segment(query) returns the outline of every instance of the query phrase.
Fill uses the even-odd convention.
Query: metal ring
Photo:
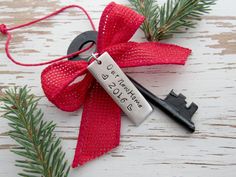
[[[95,44],[97,43],[97,38],[98,32],[96,31],[87,31],[77,36],[71,43],[68,49],[67,54],[70,54],[78,51],[82,49],[84,45],[90,42],[91,42]],[[88,61],[89,58],[81,58],[80,55],[75,55],[77,56],[74,56],[68,59],[71,60],[75,61],[78,60],[84,60]]]
[[[92,59],[93,59],[99,64],[101,64],[102,63],[100,59],[99,61],[97,57],[98,55],[98,53],[91,53],[93,54],[89,57],[88,62]]]

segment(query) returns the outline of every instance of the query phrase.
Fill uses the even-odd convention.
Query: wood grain
[[[196,29],[192,29],[185,33],[176,35],[173,39],[163,42],[175,43],[192,49],[193,53],[185,66],[159,66],[130,68],[124,70],[160,97],[164,97],[173,87],[177,93],[182,93],[189,98],[189,102],[194,101],[200,106],[199,110],[194,117],[197,129],[196,133],[190,134],[158,110],[140,126],[136,127],[123,115],[121,133],[121,143],[118,148],[106,155],[77,169],[72,170],[70,176],[90,177],[94,176],[133,177],[141,177],[145,176],[156,177],[198,177],[202,176],[227,177],[235,177],[236,163],[236,78],[236,27],[235,0],[219,0],[212,13],[204,17]],[[13,32],[14,38],[11,45],[11,51],[18,61],[29,63],[35,63],[48,60],[65,54],[72,39],[83,31],[91,29],[83,14],[73,9],[39,24],[19,30]],[[42,97],[39,105],[45,113],[45,119],[55,121],[58,125],[55,133],[63,139],[63,146],[70,161],[72,160],[80,123],[81,110],[73,113],[66,113],[57,109],[46,99],[40,86],[40,73],[44,67],[24,67],[16,66],[8,60],[4,52],[5,37],[0,36],[0,95],[7,87],[28,85],[37,96]],[[102,10],[111,0],[88,1],[84,0],[55,1],[43,0],[39,1],[33,0],[0,0],[0,22],[12,26],[30,21],[53,11],[65,5],[78,4],[86,8],[91,15],[97,27]],[[15,177],[19,169],[14,166],[15,155],[8,150],[16,145],[7,135],[9,128],[5,119],[0,119],[0,176],[9,177]],[[144,34],[139,30],[132,40],[144,41]],[[127,0],[116,0],[117,3],[128,4]]]

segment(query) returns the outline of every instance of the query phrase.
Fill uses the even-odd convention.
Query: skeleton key
[[[197,111],[198,107],[195,103],[191,103],[190,107],[186,107],[186,100],[185,102],[186,97],[185,96],[181,94],[177,95],[172,90],[164,100],[163,100],[159,98],[149,91],[136,81],[130,77],[129,78],[146,99],[156,107],[160,109],[168,115],[173,119],[181,124],[187,128],[192,132],[196,131],[195,130],[195,126],[191,119],[195,112]]]

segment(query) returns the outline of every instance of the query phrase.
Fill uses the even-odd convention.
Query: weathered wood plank
[[[236,71],[236,28],[235,1],[231,0],[226,1],[218,0],[213,12],[209,15],[205,16],[196,29],[190,30],[186,33],[176,35],[175,38],[164,42],[175,43],[192,49],[193,53],[185,66],[158,66],[134,68],[128,68],[124,70],[131,75],[159,96],[165,96],[173,87],[177,92],[181,92],[201,107],[194,118],[197,128],[195,135],[188,133],[158,110],[146,121],[139,127],[135,127],[125,117],[122,119],[121,144],[119,148],[83,167],[73,170],[70,176],[89,177],[93,176],[134,177],[151,176],[170,177],[192,177],[209,176],[220,177],[224,176],[235,177],[236,161],[236,81],[235,77]],[[91,29],[84,16],[76,10],[68,10],[67,12],[34,26],[15,31],[11,49],[14,56],[20,61],[28,63],[34,63],[47,60],[65,54],[68,46],[73,38],[83,31]],[[40,84],[40,73],[44,67],[27,68],[14,65],[6,58],[4,51],[4,37],[0,36],[0,90],[13,86],[22,86],[27,84],[37,96],[41,97],[40,106],[44,111],[46,120],[53,120],[58,123],[57,134],[63,138],[63,146],[67,153],[68,158],[72,160],[77,138],[81,114],[81,110],[73,113],[65,113],[55,108],[44,96]],[[99,18],[103,9],[111,0],[95,1],[78,0],[62,1],[53,1],[43,0],[39,1],[29,0],[0,0],[0,22],[12,26],[23,23],[42,16],[65,5],[74,3],[79,4],[87,9],[98,27]],[[16,144],[5,134],[9,129],[6,120],[0,118],[0,160],[1,164],[0,171],[0,176],[14,177],[19,169],[14,166],[15,155],[8,150]],[[133,40],[144,41],[143,35],[140,30]],[[127,0],[116,0],[117,3],[128,4]]]

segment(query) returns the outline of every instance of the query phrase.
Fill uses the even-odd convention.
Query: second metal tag
[[[133,122],[137,125],[141,123],[150,115],[153,110],[149,103],[145,99],[119,67],[112,58],[107,52],[103,53],[97,60],[91,63],[88,67],[88,69],[94,77],[106,91],[119,106],[122,110],[131,120]]]

